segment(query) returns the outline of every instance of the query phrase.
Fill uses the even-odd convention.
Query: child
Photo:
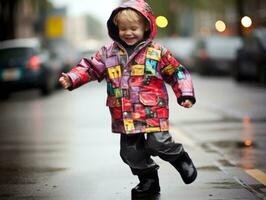
[[[142,0],[132,0],[122,4],[122,5],[113,11],[107,23],[109,35],[113,40],[111,44],[103,47],[90,59],[83,58],[78,65],[73,68],[67,73],[62,73],[59,81],[65,89],[73,90],[86,83],[95,80],[101,81],[106,78],[107,84],[107,105],[109,107],[112,118],[112,132],[121,134],[120,147],[121,145],[120,154],[122,159],[130,168],[133,174],[138,176],[140,183],[131,191],[133,196],[146,196],[156,194],[160,192],[159,181],[157,171],[159,167],[151,158],[151,156],[157,156],[173,165],[177,170],[186,184],[190,184],[196,179],[197,173],[193,163],[181,144],[175,143],[169,133],[168,120],[168,95],[164,82],[171,85],[176,96],[179,104],[184,107],[189,108],[195,103],[194,90],[189,72],[177,61],[173,57],[167,49],[152,41],[156,34],[155,18],[149,5]]]

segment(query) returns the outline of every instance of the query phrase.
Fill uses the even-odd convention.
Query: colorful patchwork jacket
[[[184,100],[188,99],[195,103],[194,91],[190,74],[171,54],[167,49],[152,41],[156,34],[155,18],[151,11],[151,7],[142,0],[132,0],[124,3],[119,7],[113,11],[107,23],[109,34],[113,41],[112,43],[103,47],[90,59],[84,58],[74,67],[67,73],[72,81],[72,86],[68,89],[72,90],[88,82],[95,80],[101,81],[105,79],[107,83],[107,106],[109,106],[112,119],[112,132],[117,133],[133,134],[140,133],[147,133],[163,131],[168,131],[168,118],[169,114],[168,99],[168,95],[165,84],[166,83],[170,84],[177,98],[179,105]],[[141,13],[149,22],[150,26],[150,30],[145,33],[145,40],[136,46],[133,53],[129,56],[118,37],[118,30],[113,22],[113,18],[118,11],[125,8],[131,8]]]

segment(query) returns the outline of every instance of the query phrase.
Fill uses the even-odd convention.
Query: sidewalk
[[[166,189],[165,193],[162,191],[161,199],[182,199],[197,200],[216,199],[225,200],[242,199],[246,200],[261,199],[266,199],[266,189],[263,185],[226,159],[215,147],[208,145],[204,147],[200,147],[192,140],[180,130],[174,129],[173,137],[178,141],[184,144],[185,148],[190,154],[198,170],[198,177],[196,181],[190,185],[184,185],[179,179],[177,184],[175,184],[176,188],[171,184],[169,185],[169,180],[174,181],[176,177],[170,176],[171,167],[161,163],[161,170],[163,177],[161,177],[162,181],[161,185],[167,185],[172,189],[170,190]]]

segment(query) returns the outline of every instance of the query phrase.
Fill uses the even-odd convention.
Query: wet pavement
[[[51,96],[42,99],[36,91],[18,92],[13,94],[9,100],[0,102],[0,200],[7,200],[19,199],[24,200],[102,200],[122,200],[131,199],[130,191],[138,182],[136,177],[131,175],[129,168],[121,161],[119,154],[119,135],[111,133],[110,128],[111,124],[108,109],[105,105],[106,91],[104,84],[93,83],[71,92],[58,91]],[[170,104],[172,109],[170,115],[171,128],[174,139],[184,144],[185,148],[189,153],[198,169],[198,178],[192,185],[184,185],[179,175],[171,165],[155,157],[160,166],[159,173],[161,189],[161,195],[149,199],[172,200],[178,199],[201,200],[226,200],[241,199],[245,200],[266,199],[266,189],[264,180],[266,171],[266,132],[266,112],[264,104],[266,95],[266,89],[255,85],[237,85],[225,78],[217,79],[204,79],[195,76],[195,88],[198,96],[197,103],[193,108],[188,110],[177,106],[172,92],[169,91],[171,100]]]

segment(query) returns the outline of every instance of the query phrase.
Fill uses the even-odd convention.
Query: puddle
[[[234,165],[227,160],[226,159],[222,159],[217,161],[221,164],[223,165],[221,166],[228,167],[232,167],[236,166]]]
[[[49,200],[52,198],[48,196],[20,196],[19,198],[19,196],[15,198],[18,200],[38,200],[36,199],[41,200]]]
[[[6,166],[4,167],[0,167],[1,174],[8,173],[23,173],[21,174],[26,173],[50,173],[64,171],[68,169],[66,168],[61,168],[45,167],[32,167],[16,166]]]
[[[223,117],[225,118],[217,119],[212,119],[196,120],[186,120],[188,121],[182,120],[178,122],[181,124],[191,124],[189,125],[194,124],[212,124],[223,123],[228,122],[233,123],[231,122],[238,123],[242,121],[243,120],[239,118],[229,117]]]
[[[236,182],[210,182],[209,184],[213,187],[221,189],[235,189],[242,188],[242,186]]]
[[[200,145],[206,152],[211,153],[217,153],[217,151],[211,148],[209,144],[208,146],[208,143],[201,143],[201,145]]]
[[[211,171],[220,171],[220,169],[216,166],[204,166],[202,167],[197,167],[197,170]]]
[[[251,185],[249,186],[253,188],[251,189],[253,189],[259,193],[265,194],[265,186],[262,184],[259,184],[255,185]]]
[[[43,167],[28,167],[22,166],[24,167],[18,166],[7,166],[3,167],[0,167],[0,185],[4,185],[9,184],[7,185],[26,184],[36,184],[42,179],[52,175],[55,173],[60,172],[67,170],[67,168],[63,168]]]
[[[14,197],[14,195],[12,194],[1,194],[0,197],[1,199],[4,198]]]
[[[236,149],[249,148],[256,148],[258,147],[257,144],[251,141],[232,141],[224,140],[226,141],[222,141],[210,142],[210,143],[215,146],[221,148],[233,149],[238,148]]]

